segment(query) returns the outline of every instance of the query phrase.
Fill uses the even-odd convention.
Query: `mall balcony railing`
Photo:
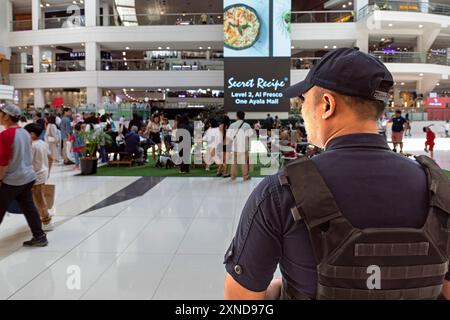
[[[39,22],[39,29],[47,29],[68,28],[75,28],[84,27],[85,25],[85,16],[77,16],[71,15],[73,16],[65,17],[60,17],[40,19]]]
[[[335,11],[329,10],[331,11],[296,11],[292,12],[291,21],[293,23],[335,23],[354,22],[355,20],[354,11],[348,10]]]
[[[431,64],[446,65],[446,66],[450,65],[450,59],[444,54],[429,53],[411,52],[371,52],[370,54],[377,58],[381,61],[385,63],[422,63]]]
[[[426,2],[404,1],[375,1],[374,3],[364,7],[358,12],[358,20],[359,20],[371,14],[376,10],[385,11],[415,12],[420,13],[426,13],[433,14],[450,16],[450,5],[448,4]]]
[[[69,72],[80,71],[84,71],[86,70],[85,65],[85,61],[81,60],[77,61],[79,60],[73,61],[56,61],[55,63],[51,64],[41,64],[40,71],[44,73],[49,72]]]
[[[10,74],[18,74],[29,73],[33,73],[33,65],[30,65],[26,63],[11,63],[10,66]]]
[[[296,70],[308,70],[312,68],[316,62],[320,60],[322,58],[318,57],[301,57],[297,58],[291,58],[291,69]]]
[[[205,13],[208,17],[206,21],[205,21],[202,13],[167,13],[159,15],[147,14],[119,15],[101,15],[97,17],[97,26],[141,26],[164,25],[201,25],[206,24],[212,25],[223,24],[223,13]]]
[[[16,21],[11,21],[10,31],[28,31],[32,30],[32,20],[14,20]]]
[[[190,60],[181,63],[164,60],[143,60],[129,59],[125,60],[121,60],[103,60],[97,61],[97,70],[102,71],[201,71],[220,70],[224,70],[224,64],[222,59],[206,60],[197,63]]]

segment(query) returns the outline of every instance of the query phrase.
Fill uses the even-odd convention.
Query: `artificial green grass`
[[[444,171],[449,178],[450,180],[450,171],[444,170]]]
[[[160,168],[156,168],[154,162],[149,158],[149,163],[143,166],[139,166],[135,165],[131,167],[125,166],[103,166],[98,168],[97,172],[97,176],[130,176],[153,177],[216,177],[216,167],[212,166],[210,171],[205,171],[205,167],[191,165],[190,173],[184,174],[179,173],[179,168],[175,167],[171,169]],[[261,177],[261,165],[254,165],[254,171],[249,173],[251,177]],[[239,166],[239,174],[242,175]]]

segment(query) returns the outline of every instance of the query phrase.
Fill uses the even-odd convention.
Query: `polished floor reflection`
[[[106,177],[84,177],[74,176],[74,172],[58,166],[50,180],[57,185],[57,199],[54,211],[56,228],[48,233],[49,247],[35,249],[21,248],[21,242],[30,237],[23,215],[7,215],[0,229],[0,299],[221,299],[224,274],[223,255],[230,242],[239,219],[240,212],[248,196],[261,179],[245,182],[239,181],[233,182],[219,178],[167,178],[154,185],[142,186],[151,189],[143,192],[130,186],[138,182],[140,178]],[[143,195],[104,207],[98,204],[118,193],[122,195],[126,191]],[[79,287],[70,284],[73,267],[81,273]]]
[[[140,177],[79,177],[69,168],[57,166],[52,174],[51,182],[57,185],[56,205],[53,211],[56,229],[48,234],[49,246],[45,248],[22,248],[22,242],[31,236],[22,215],[7,215],[0,227],[0,299],[221,299],[223,295],[223,280],[225,273],[222,263],[224,253],[230,242],[239,220],[241,210],[248,196],[262,179],[254,179],[248,182],[225,180],[221,178],[166,178],[161,181],[143,182]],[[450,139],[439,139],[436,143],[436,157],[441,166],[450,169]],[[405,151],[424,155],[423,146],[424,139],[414,138],[405,140]],[[80,276],[79,283],[73,280],[74,269]],[[385,169],[389,171],[389,163]]]

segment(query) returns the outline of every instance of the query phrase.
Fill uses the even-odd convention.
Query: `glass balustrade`
[[[97,26],[140,26],[163,25],[212,25],[223,24],[223,13],[208,13],[204,14],[200,13],[168,13],[166,14],[157,15],[151,14],[143,14],[121,15],[101,15],[97,17]]]
[[[224,68],[223,60],[212,60],[194,61],[190,60],[180,61],[173,61],[161,59],[162,60],[146,60],[138,59],[140,60],[130,59],[125,60],[101,60],[97,62],[97,70],[106,71],[198,71],[219,70],[223,70]]]
[[[344,10],[342,11],[300,11],[292,12],[291,19],[292,23],[336,23],[355,22],[354,11],[348,10]]]

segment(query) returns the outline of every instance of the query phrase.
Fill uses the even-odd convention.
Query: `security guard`
[[[265,178],[253,192],[243,210],[237,232],[225,256],[227,274],[225,282],[225,299],[423,299],[450,298],[450,273],[448,267],[450,240],[450,181],[432,160],[423,156],[413,160],[392,152],[383,137],[378,134],[377,120],[385,108],[393,82],[392,76],[385,66],[375,58],[355,49],[341,48],[328,53],[310,71],[306,79],[288,89],[287,96],[303,96],[302,113],[310,143],[326,149],[324,153],[311,159],[303,158],[291,163],[276,175]],[[278,265],[283,278],[272,280]]]

